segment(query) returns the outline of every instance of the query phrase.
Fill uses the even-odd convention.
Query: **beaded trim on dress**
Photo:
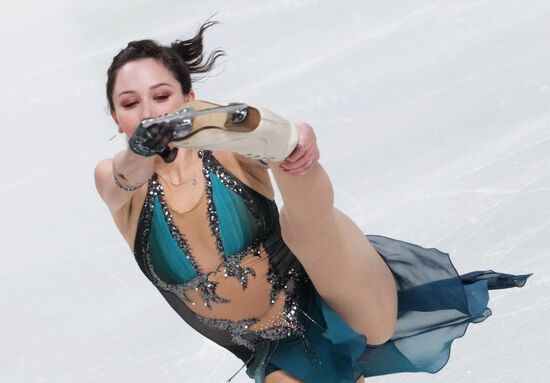
[[[215,175],[223,184],[241,197],[260,231],[265,234],[267,225],[264,217],[258,209],[257,203],[251,194],[250,188],[225,169],[209,151],[200,151],[199,155],[203,162],[203,171],[206,181],[205,185],[207,196],[207,216],[212,235],[215,237],[217,249],[222,256],[222,261],[215,271],[203,272],[193,257],[191,248],[188,242],[175,224],[169,209],[164,199],[164,191],[155,174],[150,180],[140,221],[143,225],[142,239],[136,256],[141,255],[142,259],[138,261],[147,277],[158,287],[174,294],[183,301],[195,306],[185,293],[193,289],[199,292],[205,306],[211,309],[211,302],[220,303],[230,302],[216,293],[218,283],[208,279],[210,274],[218,272],[221,268],[225,268],[225,276],[236,278],[245,290],[248,286],[249,275],[257,276],[252,268],[241,266],[241,260],[248,255],[259,256],[261,243],[264,238],[258,237],[244,250],[235,254],[223,255],[223,244],[220,233],[220,225],[213,199],[211,174]],[[234,343],[255,351],[255,343],[265,340],[280,340],[291,337],[300,336],[304,333],[304,328],[298,319],[298,307],[296,294],[301,289],[296,289],[296,284],[306,278],[305,273],[300,268],[290,268],[285,276],[276,273],[270,258],[267,281],[271,286],[269,305],[274,304],[279,293],[284,290],[286,294],[284,306],[279,318],[270,322],[270,327],[259,330],[250,330],[250,326],[258,322],[258,318],[245,318],[241,320],[215,319],[194,313],[200,322],[209,327],[229,332]],[[154,204],[158,200],[170,232],[178,245],[197,272],[196,276],[182,283],[172,284],[163,280],[155,271],[151,260],[152,256],[148,240],[151,228]]]

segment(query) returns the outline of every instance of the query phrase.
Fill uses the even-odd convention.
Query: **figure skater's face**
[[[194,100],[195,95],[192,89],[188,95],[184,95],[180,84],[171,72],[158,60],[151,58],[146,58],[126,63],[118,71],[113,90],[114,110],[110,113],[117,124],[119,132],[131,137],[139,124],[143,119],[157,117],[164,114],[174,112],[181,108],[184,103]]]

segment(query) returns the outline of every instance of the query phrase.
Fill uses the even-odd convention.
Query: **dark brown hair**
[[[120,68],[127,63],[133,61],[146,58],[153,58],[158,60],[171,71],[180,84],[184,95],[188,94],[192,88],[191,86],[192,82],[191,75],[210,72],[218,58],[225,55],[224,51],[220,49],[214,50],[208,57],[204,63],[203,44],[203,34],[205,30],[218,22],[209,20],[202,24],[196,35],[192,38],[184,41],[177,40],[168,46],[164,46],[153,40],[148,39],[132,41],[114,57],[112,62],[107,71],[106,93],[109,104],[110,110],[114,111],[114,105],[112,95],[117,73]]]

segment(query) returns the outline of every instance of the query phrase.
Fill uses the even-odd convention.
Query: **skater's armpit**
[[[96,188],[100,196],[109,209],[116,221],[123,220],[127,221],[131,208],[131,201],[136,191],[130,192],[123,190],[116,186],[113,176],[112,163],[113,159],[104,159],[97,164],[94,172],[94,176]]]
[[[270,200],[274,200],[274,191],[268,171],[269,166],[265,166],[258,161],[250,159],[235,153],[223,151],[216,151],[214,154],[215,158],[228,170],[244,183]]]

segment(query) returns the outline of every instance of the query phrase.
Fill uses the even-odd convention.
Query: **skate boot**
[[[157,118],[144,120],[140,123],[146,128],[157,123],[167,122],[174,127],[173,137],[170,142],[170,146],[186,148],[228,151],[238,153],[247,157],[260,160],[274,162],[283,161],[294,149],[298,142],[298,133],[296,127],[285,119],[268,110],[254,107],[239,103],[224,105],[216,104],[211,102],[195,100],[183,105],[183,109]]]

